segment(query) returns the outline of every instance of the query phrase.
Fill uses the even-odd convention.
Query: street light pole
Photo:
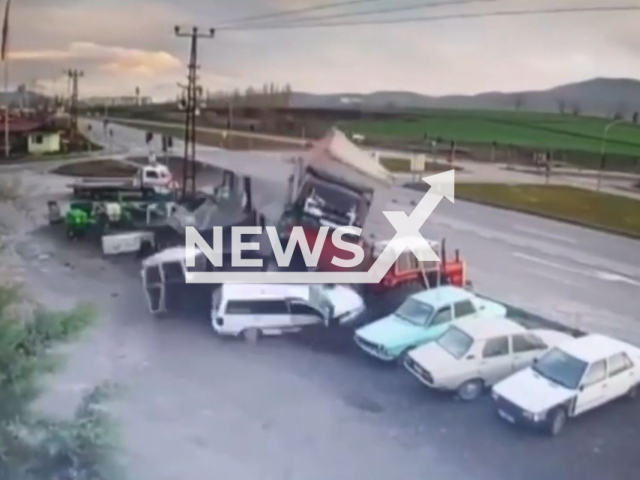
[[[613,121],[606,125],[603,131],[602,139],[601,144],[601,162],[600,169],[598,174],[597,183],[597,191],[600,191],[602,178],[602,173],[605,167],[606,151],[607,137],[609,130],[615,126],[626,121],[622,119],[618,119]]]

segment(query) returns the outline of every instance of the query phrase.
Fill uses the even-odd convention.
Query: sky
[[[209,91],[240,89],[267,83],[290,84],[294,90],[318,93],[398,90],[437,95],[542,89],[595,77],[640,78],[640,11],[565,15],[490,18],[328,28],[272,30],[218,30],[215,38],[200,41],[200,82]],[[12,0],[9,46],[9,85],[23,84],[40,92],[64,94],[68,87],[62,70],[75,67],[84,71],[79,93],[83,97],[99,95],[133,95],[136,87],[156,100],[176,97],[179,83],[185,81],[189,49],[188,39],[174,37],[174,25],[216,27],[228,20],[335,2],[326,0]],[[400,18],[474,12],[574,6],[639,5],[640,0],[490,0],[444,5],[446,0],[366,0],[360,3],[304,14],[317,17],[391,7],[408,7],[433,3],[441,5],[391,14],[366,16],[361,19]]]

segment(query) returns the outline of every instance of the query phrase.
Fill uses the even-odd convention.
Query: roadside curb
[[[640,180],[640,174],[636,173],[616,172],[607,172],[600,174],[596,171],[579,171],[581,170],[571,171],[557,170],[551,169],[550,179],[555,176],[566,177],[597,179],[599,177],[603,180],[615,180],[636,182]],[[545,177],[545,172],[542,170],[514,168],[510,168],[508,167],[500,167],[501,170]]]
[[[583,227],[607,233],[618,235],[636,240],[640,240],[640,234],[635,234],[614,228],[591,223],[551,214],[514,206],[508,206],[495,202],[480,200],[465,196],[464,194],[460,195],[456,193],[456,198],[462,200],[478,204],[495,208],[499,208],[503,210],[508,210],[531,215]]]

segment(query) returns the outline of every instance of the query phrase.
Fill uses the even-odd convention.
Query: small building
[[[9,137],[10,151],[12,156],[22,156],[28,154],[36,154],[57,153],[62,149],[61,128],[57,127],[53,122],[46,120],[30,118],[14,117],[10,117],[9,122]],[[4,139],[5,129],[4,118],[0,118],[0,163],[4,153]]]
[[[27,149],[28,153],[37,155],[39,154],[58,153],[61,149],[61,134],[57,131],[37,131],[28,133],[28,142]]]

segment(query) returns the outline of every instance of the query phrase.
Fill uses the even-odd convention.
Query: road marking
[[[596,270],[585,270],[556,263],[543,259],[518,252],[514,252],[512,255],[519,258],[542,265],[561,270],[590,277],[596,279],[607,282],[624,283],[637,287],[640,287],[640,282],[636,280],[615,273]]]
[[[583,288],[584,284],[570,280],[565,277],[554,275],[546,271],[542,271],[537,269],[526,269],[527,272],[537,275],[541,277],[555,281],[564,284],[574,287]]]
[[[561,270],[567,271],[571,273],[576,273],[584,275],[593,277],[594,273],[589,271],[575,268],[556,263],[536,257],[532,256],[522,253],[518,252],[514,252],[512,255],[529,261],[543,265]]]
[[[554,240],[556,240],[572,244],[577,244],[577,241],[575,239],[561,235],[549,233],[545,231],[525,226],[519,225],[515,225],[514,229],[522,232]]]
[[[626,283],[640,288],[640,282],[623,276],[618,274],[608,272],[596,271],[596,276],[601,279],[606,281]]]

